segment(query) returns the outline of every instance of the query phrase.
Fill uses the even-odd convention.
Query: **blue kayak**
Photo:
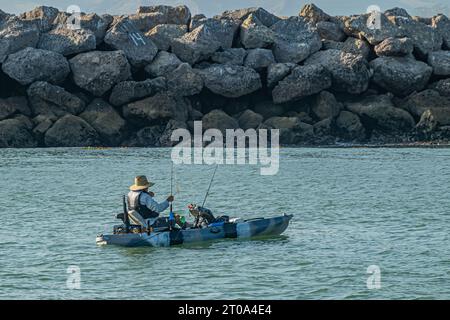
[[[293,215],[285,215],[271,218],[260,218],[245,220],[237,220],[233,222],[214,223],[204,228],[196,228],[176,229],[170,230],[166,229],[159,231],[154,229],[151,233],[143,232],[139,232],[104,234],[97,236],[96,241],[97,245],[115,245],[131,247],[143,246],[162,247],[191,243],[196,243],[218,239],[235,238],[241,239],[264,236],[276,236],[281,234],[286,230]]]

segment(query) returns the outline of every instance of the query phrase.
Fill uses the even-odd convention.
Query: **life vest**
[[[141,205],[140,199],[141,195],[145,193],[142,191],[133,191],[135,192],[130,192],[127,198],[128,202],[128,209],[130,210],[134,210],[140,214],[144,219],[155,218],[159,216],[159,213],[150,209],[145,205]]]

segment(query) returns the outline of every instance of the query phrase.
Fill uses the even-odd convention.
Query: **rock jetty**
[[[192,15],[186,6],[147,6],[138,8],[135,14],[117,16],[82,13],[74,19],[71,15],[51,7],[42,6],[19,15],[12,15],[0,10],[0,147],[52,147],[127,146],[148,147],[171,146],[170,135],[175,128],[193,129],[194,120],[202,120],[204,129],[246,129],[280,128],[280,144],[292,146],[313,145],[366,144],[375,145],[450,141],[450,19],[442,14],[429,18],[412,16],[402,8],[351,16],[334,16],[309,3],[293,16],[279,17],[261,8],[248,8],[228,11],[216,16]]]

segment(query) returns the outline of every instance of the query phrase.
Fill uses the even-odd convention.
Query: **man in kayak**
[[[130,187],[130,191],[127,198],[129,214],[129,218],[133,223],[141,225],[145,227],[149,224],[152,225],[161,212],[165,211],[169,206],[169,202],[173,202],[174,198],[172,194],[163,202],[159,203],[153,199],[154,193],[148,190],[154,183],[148,181],[146,176],[137,176],[135,179],[135,183]]]

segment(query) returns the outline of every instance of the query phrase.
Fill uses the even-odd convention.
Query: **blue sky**
[[[175,0],[72,0],[22,0],[18,1],[4,0],[0,0],[0,9],[6,12],[17,13],[27,11],[39,5],[46,5],[56,7],[64,11],[70,5],[77,5],[81,8],[83,12],[90,12],[120,14],[135,12],[136,8],[140,5],[165,4],[173,5],[182,4],[188,5],[193,13],[203,13],[208,16],[218,14],[225,10],[247,7],[260,6],[270,11],[279,15],[296,15],[305,3],[309,3],[312,1],[284,0]],[[448,15],[450,12],[450,0],[397,0],[393,1],[385,0],[318,0],[313,2],[328,13],[334,15],[342,15],[357,14],[365,11],[369,5],[377,5],[383,10],[398,6],[405,8],[412,14],[428,15],[432,15],[442,11]]]

